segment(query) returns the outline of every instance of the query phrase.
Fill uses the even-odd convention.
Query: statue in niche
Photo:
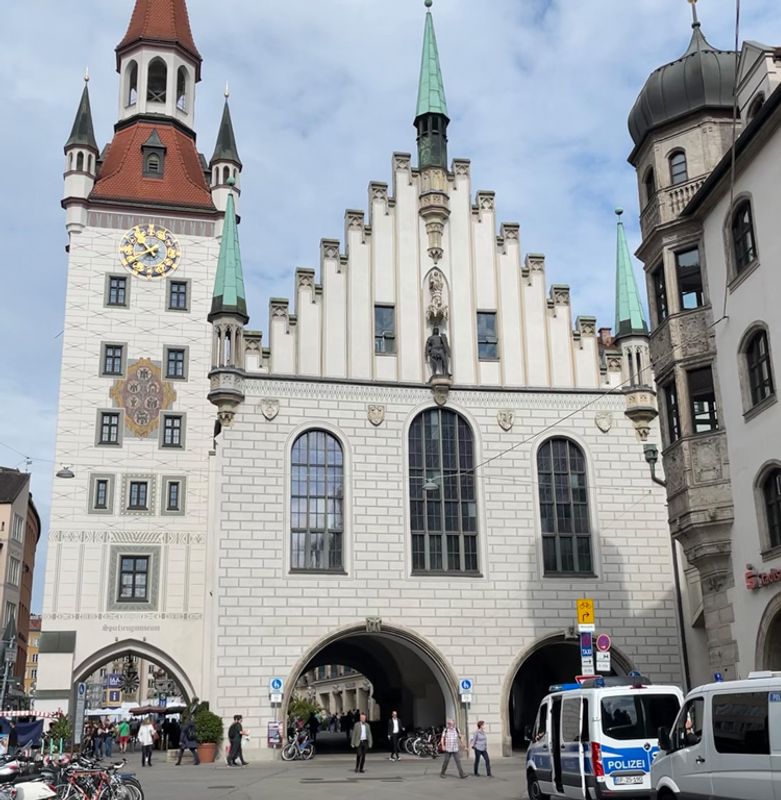
[[[440,332],[439,327],[434,327],[432,333],[427,339],[425,352],[426,358],[432,370],[432,377],[439,375],[446,377],[450,377],[449,366],[450,350],[448,340],[445,334]]]

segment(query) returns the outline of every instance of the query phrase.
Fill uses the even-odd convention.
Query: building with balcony
[[[695,9],[691,43],[681,58],[656,70],[647,81],[630,114],[629,125],[635,146],[628,160],[637,170],[643,240],[637,253],[645,265],[652,331],[649,347],[659,393],[670,532],[684,556],[686,639],[692,681],[701,682],[717,671],[732,679],[755,669],[781,669],[781,511],[781,414],[776,403],[776,368],[781,347],[781,328],[775,302],[781,288],[777,264],[781,239],[776,220],[776,190],[781,173],[779,122],[781,50],[747,41],[739,53],[716,49],[704,38]]]

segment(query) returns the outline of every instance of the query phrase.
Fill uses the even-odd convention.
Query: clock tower
[[[67,709],[77,694],[77,686],[102,665],[129,655],[154,662],[176,681],[184,700],[201,694],[208,667],[203,636],[208,591],[210,450],[213,436],[213,409],[208,400],[211,353],[210,313],[225,205],[215,193],[212,169],[198,149],[195,130],[195,89],[201,77],[202,59],[194,41],[185,0],[136,0],[127,30],[116,49],[120,109],[111,141],[101,151],[94,136],[88,88],[85,84],[66,152],[64,204],[68,237],[68,276],[58,416],[57,462],[68,467],[54,483],[36,703],[38,709]],[[221,122],[220,141],[235,141],[229,115]]]

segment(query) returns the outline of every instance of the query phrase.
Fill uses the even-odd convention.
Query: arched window
[[[84,153],[80,151],[77,155],[76,166],[76,171],[84,171]]]
[[[176,105],[178,110],[185,112],[187,111],[187,98],[188,76],[186,67],[182,66],[178,68],[177,77],[177,100]]]
[[[434,408],[422,412],[413,421],[409,431],[409,483],[413,573],[476,573],[478,569],[477,546],[477,506],[474,475],[474,452],[472,431],[465,419],[449,409]]]
[[[71,152],[68,156],[68,169],[72,171],[73,165],[73,153]]]
[[[224,166],[223,169],[223,184],[227,184],[230,177],[230,170],[228,166]]]
[[[644,183],[645,201],[646,205],[654,199],[656,192],[656,187],[655,176],[653,168],[650,166],[645,175],[643,183]]]
[[[88,160],[88,171],[91,173],[93,170],[93,155],[89,155]]]
[[[752,407],[757,405],[774,394],[774,388],[772,370],[767,334],[764,329],[759,329],[751,336],[745,347],[746,367]]]
[[[291,567],[295,570],[343,570],[343,535],[344,471],[342,446],[334,436],[322,430],[312,430],[304,433],[296,439],[292,449],[291,464]]]
[[[763,106],[765,101],[764,94],[760,93],[751,103],[749,108],[748,117],[748,122],[750,122],[759,112]]]
[[[672,153],[669,159],[671,184],[675,185],[686,182],[688,178],[687,162],[685,152],[681,150]]]
[[[138,93],[138,66],[135,61],[131,61],[127,69],[127,85],[126,104],[129,108],[137,103]]]
[[[770,548],[781,546],[781,468],[776,468],[768,473],[762,484],[762,493],[764,501],[768,535],[768,543]]]
[[[755,260],[757,255],[751,208],[749,200],[743,200],[738,206],[733,214],[731,228],[735,272],[739,273]]]
[[[159,57],[154,59],[149,63],[147,83],[147,102],[166,103],[167,79],[167,64]]]
[[[537,459],[544,568],[545,574],[570,573],[593,573],[593,568],[585,457],[581,449],[571,440],[564,438],[554,438],[545,442],[538,451]]]

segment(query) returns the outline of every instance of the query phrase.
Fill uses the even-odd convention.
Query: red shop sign
[[[759,572],[751,565],[747,563],[745,575],[746,590],[753,591],[777,583],[781,583],[781,570],[774,568],[767,572]]]

